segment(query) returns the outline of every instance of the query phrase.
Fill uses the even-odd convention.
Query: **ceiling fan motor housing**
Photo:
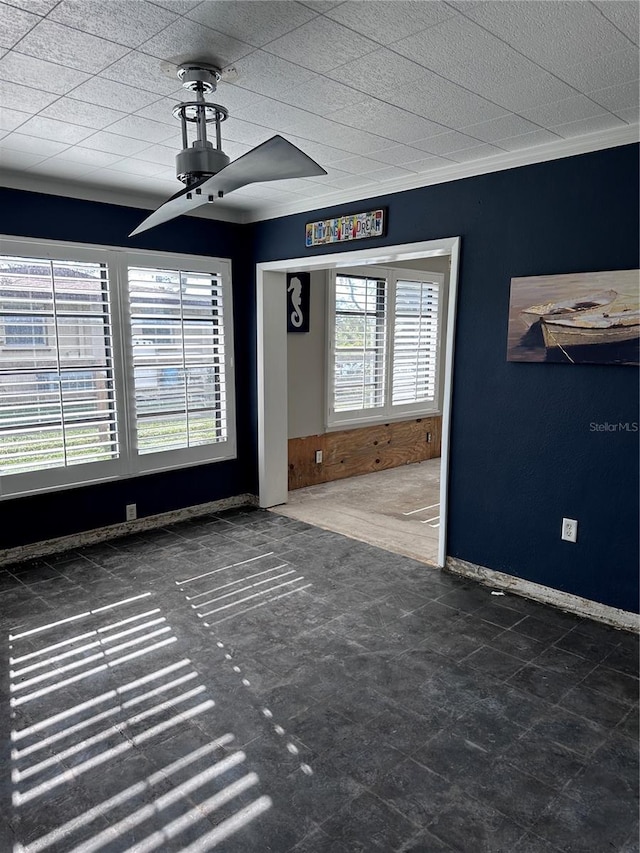
[[[214,148],[210,142],[200,143],[197,139],[193,145],[180,151],[176,156],[176,171],[178,179],[186,183],[192,183],[200,178],[216,174],[230,162],[230,157],[221,150]]]
[[[183,148],[176,156],[176,171],[178,179],[189,186],[203,178],[215,175],[230,163],[230,157],[223,152],[222,147],[220,125],[228,116],[228,111],[220,105],[206,102],[203,95],[215,92],[220,78],[220,71],[214,67],[196,63],[187,63],[178,67],[178,75],[184,88],[195,93],[195,100],[178,104],[173,111],[174,116],[181,120]],[[210,122],[215,127],[216,147],[207,139],[207,126]],[[195,125],[196,138],[190,147],[188,137],[187,124]]]

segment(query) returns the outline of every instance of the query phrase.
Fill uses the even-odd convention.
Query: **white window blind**
[[[227,437],[227,400],[225,374],[225,341],[223,319],[223,291],[219,276],[205,273],[130,266],[128,274],[138,453],[144,454],[192,447],[224,441]]]
[[[387,303],[385,282],[379,279],[340,275],[336,277],[335,298],[334,394],[334,407],[336,412],[370,409],[383,406],[386,368],[386,323]]]
[[[143,251],[3,238],[0,259],[0,498],[15,496],[229,459],[236,457],[231,269],[229,260]]]
[[[363,276],[356,270],[340,270],[330,282],[330,304],[329,391],[327,425],[336,428],[427,414],[438,410],[440,403],[440,327],[444,281],[444,275],[436,273],[408,275],[392,268],[370,267]]]
[[[433,402],[436,398],[438,362],[439,288],[436,283],[397,279],[395,289],[395,300],[393,346],[392,406],[423,402]]]
[[[117,414],[113,366],[113,350],[107,267],[103,263],[0,256],[0,475],[12,474],[114,459],[118,456]]]

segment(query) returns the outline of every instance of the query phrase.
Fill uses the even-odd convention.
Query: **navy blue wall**
[[[633,612],[638,609],[638,432],[592,432],[591,423],[638,422],[638,372],[636,367],[506,363],[506,348],[510,278],[516,276],[638,268],[638,149],[633,145],[454,182],[261,223],[254,228],[253,239],[257,262],[335,251],[333,246],[304,250],[304,224],[311,219],[386,204],[390,211],[387,237],[365,244],[371,246],[462,236],[454,376],[448,554]],[[579,519],[578,544],[561,542],[560,531],[562,516]]]
[[[13,500],[0,502],[0,549],[86,530],[123,521],[126,503],[136,503],[139,517],[255,491],[255,395],[246,391],[255,386],[255,308],[254,289],[246,244],[247,229],[237,225],[190,217],[171,222],[131,239],[127,236],[149,211],[0,188],[0,234],[137,248],[230,258],[232,262],[235,336],[238,458],[234,460]]]

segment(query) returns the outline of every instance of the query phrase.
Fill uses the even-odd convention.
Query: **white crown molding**
[[[277,205],[271,204],[255,205],[250,208],[216,206],[215,212],[208,206],[203,211],[188,215],[219,221],[246,224],[307,212],[433,185],[602,150],[640,141],[639,125],[630,125],[569,139],[564,139],[514,152],[506,152],[469,163],[453,164],[423,174],[353,190],[337,190],[314,200],[303,200]],[[30,173],[0,170],[0,186],[34,192],[145,209],[154,209],[167,198],[151,193],[129,192],[88,183],[72,182]]]
[[[268,204],[252,208],[249,215],[241,221],[246,223],[267,220],[381,196],[533,164],[540,163],[619,146],[640,141],[639,125],[631,125],[569,139],[564,139],[514,152],[506,152],[473,162],[442,167],[427,173],[354,190],[345,191],[341,190],[324,195],[311,206],[304,202],[294,202],[276,206]]]
[[[146,210],[153,210],[168,199],[166,195],[123,190],[119,188],[111,188],[99,185],[42,176],[32,173],[4,170],[0,170],[0,186],[15,189],[83,200],[94,201]],[[236,209],[218,207],[216,216],[212,216],[208,207],[200,212],[189,214],[201,218],[238,223],[245,221],[243,216],[247,212]]]

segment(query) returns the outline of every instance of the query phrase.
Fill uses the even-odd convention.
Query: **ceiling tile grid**
[[[85,187],[90,198],[92,189],[164,199],[181,187],[174,176],[175,155],[181,146],[180,128],[170,112],[179,100],[192,100],[170,69],[183,61],[197,59],[237,71],[208,98],[228,107],[231,117],[222,127],[225,151],[234,159],[279,132],[327,169],[328,176],[248,186],[219,203],[242,217],[296,203],[310,209],[351,192],[360,195],[416,185],[431,174],[506,157],[585,138],[621,132],[638,123],[638,3],[625,0],[530,2],[515,0],[428,0],[108,0],[0,0],[0,170]]]

